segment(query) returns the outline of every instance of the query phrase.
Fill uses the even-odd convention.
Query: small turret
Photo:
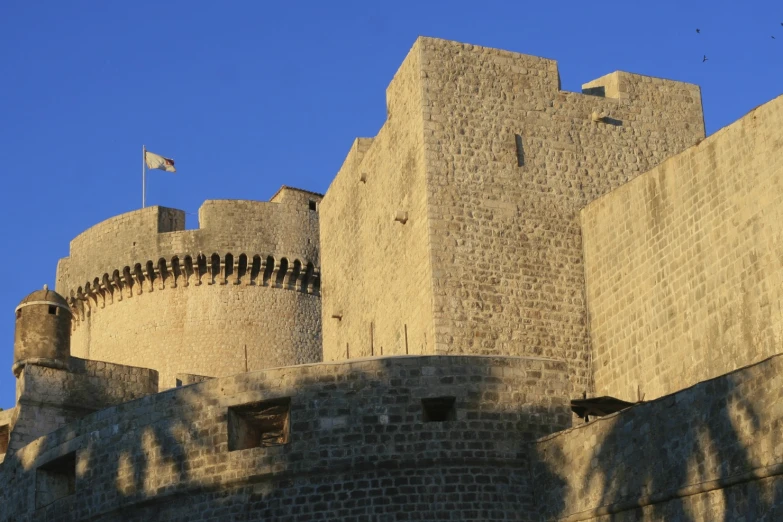
[[[71,311],[64,298],[44,285],[43,289],[34,292],[25,297],[16,308],[13,374],[18,377],[26,363],[57,368],[66,368],[70,357]]]

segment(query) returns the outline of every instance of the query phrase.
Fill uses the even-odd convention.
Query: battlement
[[[396,86],[413,80],[421,86],[425,121],[428,107],[438,100],[428,96],[438,84],[442,73],[447,72],[449,86],[459,98],[486,95],[488,89],[502,88],[504,101],[525,103],[531,110],[553,113],[557,106],[544,100],[567,101],[568,96],[573,100],[586,100],[594,104],[595,108],[609,108],[618,104],[631,104],[640,110],[673,116],[672,105],[696,104],[701,118],[701,100],[700,87],[696,84],[621,71],[615,71],[584,83],[581,94],[562,90],[557,60],[499,49],[428,37],[419,37],[391,81],[386,91],[387,121],[395,111],[395,107],[403,107],[415,100]],[[417,68],[422,76],[415,80],[409,75]],[[703,123],[694,118],[692,124],[703,127]],[[591,114],[585,114],[584,118],[589,121]]]
[[[207,200],[199,210],[199,229],[185,230],[185,211],[156,206],[129,212],[109,219],[90,228],[72,240],[69,257],[59,260],[57,274],[57,292],[72,298],[88,285],[95,289],[95,279],[102,285],[105,276],[111,280],[116,271],[121,277],[126,267],[133,274],[137,266],[146,271],[150,261],[157,268],[163,259],[173,264],[174,259],[197,258],[218,252],[225,256],[232,252],[238,264],[241,255],[290,260],[292,268],[296,259],[303,266],[319,267],[318,244],[318,219],[317,206],[321,199],[317,194],[307,193],[307,200],[287,195],[305,192],[286,188],[277,193],[275,201],[269,202],[234,200]]]

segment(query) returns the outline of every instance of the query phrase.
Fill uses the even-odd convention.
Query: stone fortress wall
[[[68,298],[75,311],[71,349],[74,356],[152,368],[159,371],[161,388],[175,387],[177,373],[221,376],[261,368],[314,362],[321,359],[318,211],[321,195],[284,187],[270,202],[224,200],[206,201],[199,210],[199,229],[185,230],[184,211],[153,206],[118,216],[88,229],[71,242],[70,256],[58,262],[57,291]]]
[[[51,368],[32,364],[26,365],[17,382],[17,405],[9,418],[0,421],[0,427],[5,423],[9,428],[8,450],[12,452],[17,451],[40,437],[78,420],[86,415],[113,405],[125,403],[158,392],[158,373],[154,370],[70,357],[66,369]]]
[[[579,209],[589,203],[705,137],[700,92],[696,85],[616,72],[584,85],[584,93],[561,92],[557,64],[552,60],[436,39],[419,38],[387,90],[388,119],[376,138],[357,141],[325,197],[321,214],[322,254],[326,288],[324,295],[324,354],[327,361],[383,353],[526,355],[554,357],[569,361],[573,397],[590,390],[589,350]],[[399,213],[408,221],[395,220]]]
[[[783,519],[783,355],[777,355],[755,364],[698,384],[678,392],[540,439],[535,443],[532,476],[542,520],[614,522],[637,521],[775,521]]]
[[[0,469],[0,479],[16,475],[14,487],[0,491],[0,520],[34,515],[36,520],[215,521],[241,516],[248,520],[316,519],[331,520],[363,520],[381,515],[431,520],[440,518],[457,504],[466,506],[468,517],[484,520],[514,520],[521,507],[533,504],[523,447],[535,438],[567,426],[571,416],[563,392],[568,386],[562,362],[542,359],[477,357],[399,356],[263,370],[221,378],[152,395],[93,414],[26,446]],[[264,400],[287,404],[287,444],[245,448],[235,446],[234,407],[261,407]],[[65,461],[76,483],[72,494],[43,506],[35,473],[25,472]],[[422,403],[429,398],[453,397],[451,414],[443,421],[428,419]]]
[[[358,138],[328,190],[321,207],[322,271],[331,275],[324,279],[324,361],[330,361],[379,355],[433,354],[435,336],[432,305],[432,268],[428,254],[429,232],[426,218],[427,190],[424,175],[424,156],[420,48],[417,42],[387,88],[387,119],[375,138]]]
[[[584,208],[583,215],[586,276],[596,393],[634,401],[643,394],[648,401],[781,352],[783,336],[783,145],[779,131],[783,126],[783,95],[749,113],[744,118]]]
[[[118,216],[80,235],[58,268],[58,290],[67,295],[75,315],[71,344],[75,355],[97,359],[96,350],[111,351],[109,319],[159,352],[138,355],[134,340],[112,357],[135,357],[147,370],[71,357],[59,367],[42,367],[34,357],[19,367],[17,408],[0,414],[0,447],[5,422],[13,436],[0,475],[0,520],[347,520],[777,520],[783,516],[782,366],[778,338],[781,222],[778,211],[781,140],[780,97],[704,142],[698,87],[618,72],[585,85],[583,94],[561,92],[553,61],[421,37],[388,88],[388,119],[376,138],[357,139],[320,207],[317,195],[285,188],[268,203],[208,201],[200,211],[200,230],[185,231],[182,211],[154,208]],[[281,343],[273,338],[252,360],[255,367],[237,369],[232,343],[241,335],[221,291],[239,301],[246,318],[258,314],[241,296],[269,291],[318,300],[319,268],[323,270],[323,363],[262,369]],[[635,400],[634,391],[660,398],[586,424],[574,424],[568,398],[593,391]],[[181,355],[186,334],[198,336],[196,355],[226,347],[224,376]],[[717,259],[718,281],[707,280],[707,264],[686,277],[674,265],[690,254],[696,264]],[[128,309],[162,332],[154,338],[110,313]],[[722,318],[726,339],[710,335],[690,314]],[[667,378],[691,356],[706,368]],[[672,314],[681,314],[690,321],[660,332]],[[205,325],[180,323],[176,311],[205,320]],[[249,325],[255,339],[278,325]],[[269,225],[301,224],[277,237]],[[300,260],[300,272],[282,267],[282,258]],[[747,313],[748,320],[715,311],[720,307]],[[634,310],[636,294],[653,308]],[[317,255],[319,211],[323,265]],[[635,344],[642,334],[652,336],[643,350]],[[677,280],[674,296],[660,278]],[[159,299],[181,292],[189,301]],[[296,316],[302,308],[274,309]],[[175,364],[165,366],[170,346]]]

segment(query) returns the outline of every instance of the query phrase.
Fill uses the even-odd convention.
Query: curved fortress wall
[[[161,388],[176,386],[176,373],[222,376],[255,369],[321,361],[321,347],[318,223],[317,207],[321,195],[284,187],[268,202],[225,200],[206,201],[199,211],[200,229],[184,231],[184,212],[155,206],[117,216],[91,228],[72,241],[70,255],[58,263],[57,291],[67,297],[75,313],[71,351],[74,356],[158,369]]]
[[[0,484],[15,476],[14,487],[0,488],[0,518],[108,521],[188,520],[213,521],[240,518],[247,520],[367,520],[385,516],[397,520],[440,520],[457,505],[463,517],[475,520],[520,520],[520,515],[533,517],[533,500],[526,448],[534,438],[565,428],[571,416],[564,395],[568,386],[563,362],[528,358],[418,356],[382,358],[271,369],[236,375],[164,392],[101,411],[37,440],[16,453],[0,467]],[[51,469],[65,462],[73,479],[73,487],[54,500],[44,480]],[[449,410],[427,411],[428,400],[450,397]],[[242,426],[255,423],[255,428],[272,436],[250,440]],[[261,410],[282,421],[261,425]]]

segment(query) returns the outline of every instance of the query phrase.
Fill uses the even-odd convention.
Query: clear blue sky
[[[141,146],[176,159],[177,175],[154,171],[149,175],[148,204],[169,206],[195,213],[203,200],[221,198],[268,199],[282,183],[324,193],[355,136],[374,136],[385,118],[385,88],[418,35],[439,37],[551,58],[559,62],[563,90],[579,91],[581,84],[617,69],[696,83],[702,87],[708,135],[783,92],[783,1],[689,1],[625,2],[425,1],[366,2],[158,1],[111,2],[3,0],[0,4],[0,118],[2,254],[8,272],[0,289],[0,408],[14,405],[14,378],[11,372],[15,306],[25,295],[47,283],[53,287],[57,259],[68,254],[69,241],[85,229],[109,217],[140,207]],[[189,215],[189,227],[196,225],[196,215]]]

